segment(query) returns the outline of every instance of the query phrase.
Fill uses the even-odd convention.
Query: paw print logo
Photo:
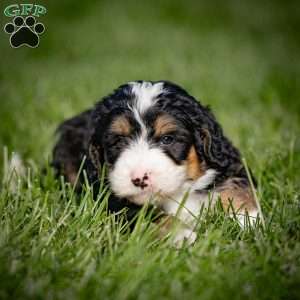
[[[33,48],[37,47],[39,44],[39,35],[43,33],[46,27],[41,23],[36,23],[34,16],[28,16],[24,21],[24,18],[20,16],[16,16],[11,23],[7,23],[4,27],[4,31],[8,34],[10,34],[10,43],[12,47],[17,48],[23,45]]]

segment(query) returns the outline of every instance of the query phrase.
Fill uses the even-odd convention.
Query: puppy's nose
[[[146,188],[148,185],[149,175],[147,173],[143,173],[145,174],[141,177],[136,177],[131,180],[134,186],[139,187],[142,189]]]

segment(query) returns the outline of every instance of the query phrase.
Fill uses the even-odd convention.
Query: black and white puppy
[[[178,232],[174,242],[179,243],[185,239],[192,243],[196,237],[193,228],[201,208],[220,199],[223,207],[231,213],[233,208],[243,225],[246,210],[252,221],[258,216],[258,210],[247,175],[238,151],[224,135],[222,129],[209,109],[203,106],[182,88],[170,82],[164,81],[153,82],[143,81],[135,81],[123,85],[96,104],[94,108],[62,123],[58,128],[59,138],[53,152],[53,164],[59,174],[64,175],[69,182],[74,183],[83,158],[87,157],[85,168],[90,182],[97,189],[101,167],[105,163],[108,168],[108,178],[113,195],[109,201],[109,208],[114,212],[126,206],[133,215],[143,204],[150,203],[162,209],[167,215],[176,216],[185,224]],[[176,215],[182,201],[186,202]]]

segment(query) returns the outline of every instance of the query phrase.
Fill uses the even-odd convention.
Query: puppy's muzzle
[[[144,173],[143,176],[133,176],[132,180],[131,178],[131,182],[132,182],[134,186],[139,187],[143,190],[144,188],[148,187],[150,178],[149,179],[149,175],[146,173]]]

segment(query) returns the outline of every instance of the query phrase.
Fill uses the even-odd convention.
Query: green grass
[[[300,173],[300,38],[299,34],[300,18],[299,4],[295,1],[176,1],[172,0],[150,1],[65,1],[47,3],[48,14],[40,20],[44,22],[46,30],[37,49],[11,49],[5,32],[0,33],[0,147],[8,146],[9,152],[18,150],[30,168],[28,176],[13,195],[9,192],[5,184],[0,189],[0,299],[239,299],[300,299],[300,207],[299,203]],[[229,136],[240,149],[258,180],[258,192],[267,228],[243,231],[220,210],[208,213],[199,227],[199,238],[193,247],[176,250],[165,241],[159,241],[155,236],[156,227],[141,215],[139,225],[132,234],[105,211],[105,202],[94,202],[88,189],[79,197],[75,196],[71,188],[54,180],[51,170],[42,177],[41,170],[49,161],[54,140],[53,132],[60,121],[88,107],[120,84],[137,79],[167,79],[180,84],[204,103],[210,105]],[[9,19],[3,16],[1,20],[2,27]],[[1,1],[1,9],[11,2]]]

